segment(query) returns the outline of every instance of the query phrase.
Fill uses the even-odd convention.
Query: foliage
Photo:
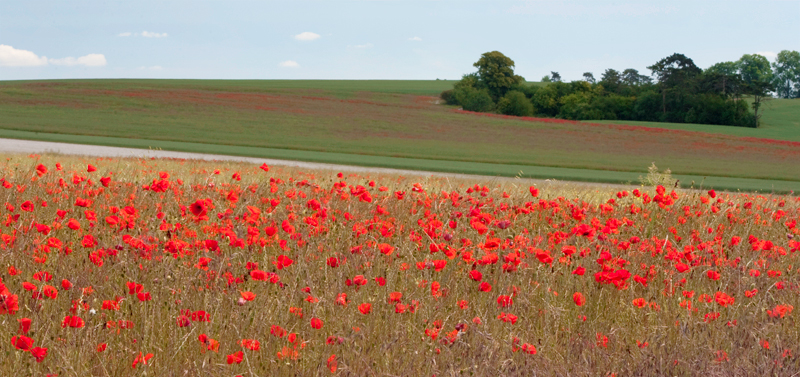
[[[800,52],[796,51],[783,50],[778,54],[774,63],[772,63],[773,77],[773,85],[779,98],[800,98]]]
[[[496,107],[487,89],[478,89],[468,86],[455,89],[454,97],[456,98],[456,102],[461,105],[464,110],[479,112],[487,112],[491,111]]]
[[[522,91],[511,90],[497,102],[497,110],[500,114],[519,116],[528,116],[532,115],[534,110],[531,102]]]
[[[493,99],[497,100],[502,97],[510,90],[518,86],[524,82],[524,78],[514,74],[514,61],[498,51],[493,51],[482,54],[480,59],[472,65],[478,69],[477,74],[478,79],[488,90]]]
[[[764,56],[756,54],[744,54],[737,63],[741,77],[745,84],[750,84],[757,82],[769,83],[773,80],[773,76],[769,61]]]

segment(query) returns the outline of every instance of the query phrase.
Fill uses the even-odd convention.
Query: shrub
[[[441,93],[440,97],[446,104],[451,105],[458,105],[457,100],[455,94],[455,90],[451,89],[450,90],[446,90]]]
[[[455,90],[455,96],[457,103],[461,105],[464,110],[479,112],[488,112],[493,110],[495,105],[486,89],[479,90],[472,87],[462,87]]]
[[[526,97],[524,93],[519,91],[509,91],[506,95],[499,100],[497,104],[497,111],[505,115],[524,116],[529,116],[533,114],[533,106],[530,100]]]

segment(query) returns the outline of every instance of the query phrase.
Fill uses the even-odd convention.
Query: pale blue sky
[[[719,61],[737,60],[744,53],[762,53],[772,61],[771,55],[782,50],[800,50],[800,0],[770,1],[703,0],[685,1],[606,0],[452,1],[258,1],[148,0],[126,1],[92,0],[0,0],[0,80],[77,78],[312,79],[458,79],[462,74],[475,71],[472,65],[485,51],[499,50],[516,61],[516,72],[532,82],[555,70],[567,81],[578,80],[586,70],[598,77],[607,68],[634,68],[647,75],[647,66],[675,52],[684,53],[703,69]]]

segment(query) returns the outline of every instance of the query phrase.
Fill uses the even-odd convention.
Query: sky
[[[738,60],[743,54],[761,53],[771,61],[780,50],[800,50],[800,0],[694,0],[690,1],[608,0],[433,0],[423,1],[361,0],[279,1],[257,0],[116,0],[0,0],[0,80],[95,78],[288,79],[456,79],[476,70],[472,65],[483,53],[498,50],[515,61],[515,72],[532,82],[556,70],[565,81],[580,80],[584,72],[592,72],[598,79],[607,68],[633,68],[650,75],[646,67],[676,52],[692,58],[696,65],[704,69],[718,62]]]

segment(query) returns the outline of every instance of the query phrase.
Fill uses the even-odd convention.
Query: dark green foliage
[[[508,92],[505,96],[500,99],[497,104],[497,111],[505,115],[524,116],[531,116],[533,113],[533,105],[523,92],[514,90]]]
[[[457,102],[454,89],[449,89],[451,90],[447,90],[443,91],[440,95],[440,98],[445,101],[446,104],[451,105],[457,105]]]
[[[455,90],[455,96],[457,103],[461,105],[464,110],[479,112],[488,112],[494,109],[495,105],[487,89],[477,89],[473,87],[466,87],[466,86]]]

